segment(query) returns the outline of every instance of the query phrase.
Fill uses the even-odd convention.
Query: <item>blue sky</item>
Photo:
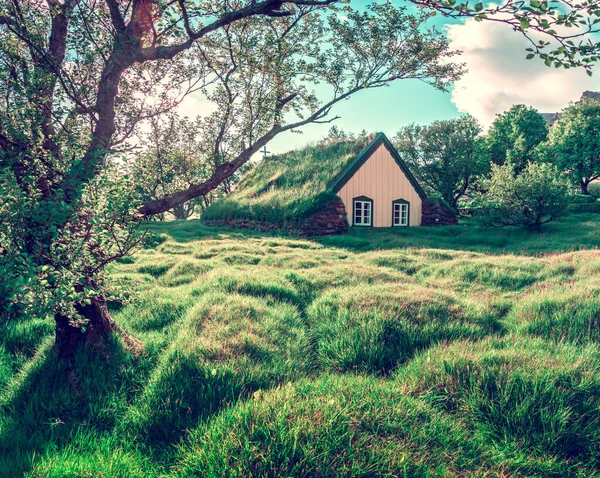
[[[461,114],[452,101],[451,93],[437,90],[430,85],[418,80],[402,80],[392,83],[387,87],[363,91],[356,94],[349,99],[335,106],[331,116],[341,116],[333,124],[346,131],[357,133],[364,129],[370,132],[383,132],[392,137],[399,128],[411,123],[429,123],[436,120],[455,118]],[[273,153],[281,153],[315,140],[320,139],[327,134],[331,124],[311,125],[302,129],[302,134],[292,133],[283,134],[272,140],[268,147]],[[443,32],[445,25],[460,22],[448,20],[439,15],[431,19],[431,25],[436,27]],[[350,6],[361,11],[374,0],[351,0]],[[394,5],[415,9],[414,5],[407,2],[393,0]]]
[[[281,134],[269,143],[268,150],[277,153],[284,152],[311,141],[317,140],[325,136],[332,124],[347,131],[357,133],[364,129],[370,132],[377,132],[382,131],[392,137],[400,127],[412,123],[426,124],[436,120],[453,118],[460,115],[458,108],[451,102],[451,93],[438,91],[429,85],[417,80],[406,80],[393,83],[388,87],[362,91],[334,107],[332,115],[341,117],[331,124],[308,125],[302,129],[302,134],[290,133]]]

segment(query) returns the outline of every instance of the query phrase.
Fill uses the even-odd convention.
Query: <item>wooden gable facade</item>
[[[422,189],[385,134],[379,133],[367,147],[356,157],[334,181],[331,190],[340,197],[346,209],[349,225],[370,227],[421,226],[423,203],[427,198]]]

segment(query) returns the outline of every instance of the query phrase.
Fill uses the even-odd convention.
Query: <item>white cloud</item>
[[[198,116],[204,117],[214,113],[217,109],[216,104],[207,99],[205,95],[199,91],[197,91],[186,96],[178,107],[178,113],[182,116],[186,116],[193,120]]]
[[[486,127],[490,125],[496,115],[505,111],[515,104],[524,104],[535,107],[541,112],[555,112],[561,110],[570,102],[578,99],[584,90],[600,90],[599,71],[591,78],[581,69],[564,70],[546,67],[540,59],[525,60],[528,41],[519,33],[514,31],[507,25],[469,20],[463,24],[449,25],[447,29],[451,48],[463,51],[459,61],[465,62],[468,71],[460,81],[456,82],[452,94],[452,101],[460,111],[472,114]]]

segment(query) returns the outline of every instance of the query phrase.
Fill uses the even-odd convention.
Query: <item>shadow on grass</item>
[[[341,248],[358,252],[380,249],[385,250],[407,248],[430,248],[498,254],[510,253],[520,255],[538,255],[548,253],[595,249],[600,246],[600,222],[597,214],[572,214],[560,220],[547,224],[537,231],[514,227],[500,228],[481,227],[468,217],[456,226],[400,228],[381,228],[351,229],[347,235],[318,237],[311,239],[323,246]],[[212,240],[221,240],[280,237],[289,239],[293,237],[248,230],[239,230],[204,226],[199,220],[161,223],[156,222],[148,224],[152,238],[157,238],[158,243],[168,239],[181,243],[207,239]]]
[[[20,476],[30,470],[40,456],[69,444],[74,434],[88,431],[99,434],[113,429],[145,379],[147,368],[140,360],[131,357],[116,338],[110,341],[101,353],[85,349],[79,351],[72,364],[57,360],[52,345],[52,338],[47,338],[42,343],[35,354],[10,381],[0,397],[0,477],[13,477]]]

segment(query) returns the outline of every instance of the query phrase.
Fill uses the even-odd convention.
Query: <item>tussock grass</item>
[[[126,302],[112,306],[115,320],[144,343],[142,354],[130,356],[117,338],[99,353],[82,349],[70,367],[54,359],[52,321],[39,318],[5,319],[0,337],[0,476],[62,477],[67,476],[123,477],[254,476],[595,476],[600,474],[599,373],[600,230],[596,217],[580,214],[548,226],[539,236],[525,231],[489,231],[470,225],[442,228],[413,228],[400,231],[357,230],[346,236],[308,241],[257,233],[203,227],[198,221],[152,224],[147,243],[131,260],[120,261],[109,268],[110,283],[124,291]]]
[[[396,379],[409,396],[418,397],[465,422],[466,426],[476,431],[477,439],[493,444],[493,452],[512,468],[528,476],[595,475],[600,471],[600,452],[598,446],[600,437],[600,349],[596,346],[576,347],[565,344],[556,345],[537,338],[510,336],[503,339],[490,339],[485,341],[464,343],[458,342],[448,347],[438,347],[429,350],[398,371]]]
[[[469,433],[455,421],[418,400],[404,396],[396,385],[363,376],[325,375],[317,380],[289,383],[268,392],[256,392],[250,400],[229,409],[215,419],[193,431],[186,445],[181,449],[177,477],[226,476],[458,476],[465,469],[497,476],[502,475],[502,468],[486,464],[484,451],[470,444]]]
[[[200,417],[208,417],[221,408],[256,390],[266,388],[307,374],[315,369],[311,346],[302,320],[294,307],[284,303],[269,303],[263,299],[238,295],[227,295],[219,292],[205,294],[188,312],[177,337],[162,357],[143,392],[138,405],[132,407],[126,420],[134,435],[143,437],[149,442],[170,442],[180,438],[184,431],[195,425]]]
[[[491,309],[486,315],[478,311],[473,312],[445,293],[406,282],[402,284],[352,287],[332,290],[315,301],[308,311],[312,332],[316,340],[319,362],[324,369],[342,371],[356,370],[385,373],[414,354],[414,352],[439,342],[467,338],[481,338],[501,328],[496,315]]]

